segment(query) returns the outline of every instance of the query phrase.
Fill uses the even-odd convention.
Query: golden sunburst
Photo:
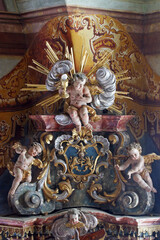
[[[106,65],[108,69],[109,68],[109,64],[108,63],[114,51],[110,51],[112,52],[105,52],[103,56],[101,58],[91,69],[86,75],[88,79],[101,67]],[[65,50],[65,59],[67,59],[71,61],[73,65],[73,67],[69,73],[67,74],[68,80],[68,81],[72,79],[74,74],[76,73],[75,66],[74,54],[72,46],[69,50],[68,45]],[[46,48],[44,49],[46,53],[46,55],[52,65],[53,65],[58,61],[60,60],[55,52],[48,42],[46,40]],[[21,91],[30,91],[34,92],[49,91],[46,87],[46,85],[44,84],[26,84],[26,88],[22,88]],[[36,66],[33,66],[29,65],[29,69],[30,68],[41,73],[45,75],[49,74],[50,70],[44,66],[40,63],[33,59],[32,60],[35,65]],[[60,100],[62,98],[56,91],[53,96],[52,96],[45,100],[44,100],[36,105],[42,105],[42,106],[46,105],[49,106]],[[80,72],[83,72],[87,63],[88,57],[89,55],[86,49],[85,51],[83,45],[82,47],[80,61]],[[127,70],[125,71],[119,71],[118,73],[114,74],[116,78],[116,82],[132,79],[130,77],[126,76],[127,72]],[[133,100],[132,98],[128,96],[129,92],[117,91],[115,93],[115,98],[120,99],[128,99]],[[113,110],[119,114],[122,113],[120,109],[114,104],[107,109],[112,110]],[[58,83],[57,86],[55,85],[58,91],[59,85]]]

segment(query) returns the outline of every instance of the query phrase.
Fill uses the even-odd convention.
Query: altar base
[[[109,214],[103,211],[92,209],[80,208],[80,210],[85,212],[90,213],[97,217],[99,223],[97,228],[92,232],[80,237],[80,240],[101,240],[105,239],[116,240],[129,240],[143,239],[147,240],[154,239],[160,239],[160,217],[154,217],[148,216],[142,217],[118,216]],[[54,239],[51,234],[51,229],[53,222],[58,218],[63,216],[67,211],[63,210],[63,212],[59,212],[51,214],[44,216],[18,217],[19,216],[1,217],[0,220],[0,239],[8,239],[15,240],[13,239],[32,240],[43,240],[47,239],[49,240]]]

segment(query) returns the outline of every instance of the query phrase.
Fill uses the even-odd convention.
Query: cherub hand
[[[118,171],[120,168],[121,167],[117,164],[116,163],[115,167]]]
[[[27,151],[25,147],[22,152],[22,154],[25,154]]]
[[[11,147],[14,149],[18,149],[16,148],[22,147],[21,143],[19,142],[15,142],[13,146]]]
[[[64,89],[63,88],[59,88],[58,91],[59,95],[62,95],[64,93]]]
[[[128,179],[131,179],[131,174],[132,173],[128,172]]]

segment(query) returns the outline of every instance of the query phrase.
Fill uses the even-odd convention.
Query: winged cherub
[[[138,185],[144,189],[148,192],[152,192],[156,193],[157,191],[153,186],[152,180],[149,173],[144,164],[145,164],[145,162],[144,158],[141,154],[142,150],[142,148],[139,143],[132,143],[127,147],[129,157],[128,160],[121,165],[119,166],[118,164],[114,166],[117,170],[122,171],[126,169],[130,166],[131,166],[131,168],[128,172],[128,178],[130,179],[132,174],[133,177],[133,180],[138,183]],[[148,155],[150,155],[149,153]]]
[[[14,179],[10,190],[8,194],[9,197],[14,195],[15,192],[18,187],[22,181],[24,181],[31,182],[32,178],[31,173],[31,167],[33,164],[39,167],[40,168],[44,167],[43,166],[42,162],[38,159],[33,158],[42,152],[42,146],[38,142],[34,142],[32,146],[27,149],[24,145],[23,147],[19,142],[16,142],[12,147],[14,150],[15,148],[16,153],[20,154],[13,168],[13,173],[11,170],[10,172],[12,173],[15,178]],[[11,168],[11,163],[8,164],[8,169],[10,170]]]
[[[76,129],[78,132],[82,129],[81,128],[82,122],[83,124],[84,126],[89,129],[92,129],[92,127],[90,123],[89,122],[89,117],[88,113],[87,104],[91,102],[92,101],[92,97],[89,88],[86,86],[85,86],[87,79],[86,75],[82,73],[77,73],[73,75],[73,83],[68,87],[66,92],[68,93],[69,97],[69,106],[66,110],[67,114],[68,113],[76,127]],[[60,87],[59,92],[61,94],[62,89]]]

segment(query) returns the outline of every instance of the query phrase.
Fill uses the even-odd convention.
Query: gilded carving
[[[143,57],[122,25],[117,21],[107,16],[79,14],[57,17],[50,21],[41,31],[26,55],[13,71],[0,82],[1,96],[0,107],[8,110],[6,119],[0,122],[0,139],[1,143],[0,154],[0,168],[8,167],[9,172],[13,174],[14,163],[8,160],[12,152],[7,148],[8,142],[13,143],[18,129],[19,137],[25,137],[25,127],[28,123],[30,133],[32,129],[28,120],[30,114],[52,114],[64,105],[62,98],[68,99],[67,89],[74,73],[83,69],[89,80],[87,87],[94,99],[94,104],[101,110],[108,109],[106,105],[101,108],[98,96],[106,98],[105,89],[107,84],[103,85],[106,80],[102,81],[102,73],[108,68],[115,87],[115,74],[117,82],[117,92],[113,89],[116,99],[115,106],[109,109],[119,114],[123,111],[136,117],[130,121],[130,129],[136,140],[141,138],[145,131],[149,132],[160,149],[160,142],[157,135],[160,131],[159,108],[159,77],[155,75]],[[141,203],[139,191],[131,189],[126,179],[120,171],[120,166],[114,167],[115,163],[119,164],[127,158],[121,152],[129,139],[121,132],[109,135],[109,140],[115,147],[114,157],[109,149],[109,143],[107,138],[93,134],[90,127],[86,127],[73,129],[72,135],[63,134],[55,139],[55,146],[51,147],[54,139],[51,133],[41,133],[40,140],[43,150],[42,160],[34,159],[33,164],[41,169],[37,179],[36,183],[25,183],[21,185],[14,198],[15,208],[19,208],[22,199],[20,195],[24,188],[28,190],[23,195],[23,199],[27,207],[32,210],[32,214],[47,213],[46,209],[42,209],[47,201],[48,206],[50,202],[55,206],[55,202],[67,203],[75,190],[84,190],[87,185],[87,195],[99,204],[111,204],[114,209],[117,200],[121,205],[121,213],[127,209],[126,213],[135,213],[127,211],[129,209],[134,210]],[[40,74],[47,75],[47,80],[52,73],[52,68],[59,62],[66,61],[67,55],[72,57],[72,61],[68,60],[75,66],[68,71],[68,80],[65,75],[57,77],[61,79],[55,86],[55,95],[46,91],[45,77]],[[104,173],[109,167],[112,167],[114,190],[108,192],[103,185],[101,180]],[[145,166],[142,173],[143,178],[147,170],[151,172],[151,163],[160,158],[155,153],[144,156]],[[149,203],[145,209],[137,210],[136,214],[146,214],[153,206],[153,194],[141,185],[147,191],[146,198]],[[66,221],[65,227],[71,229],[79,237],[79,229],[86,227],[84,223],[78,223],[74,224]],[[118,237],[125,235],[125,228],[106,223],[107,227],[113,232],[118,232]],[[86,106],[91,121],[100,120],[92,106]],[[57,170],[58,184],[53,183],[51,173],[52,168]],[[32,62],[37,66],[32,68],[40,73],[35,73],[27,68],[33,58],[37,59]],[[16,228],[8,233],[14,237],[14,233],[22,235],[20,229]],[[27,228],[23,237],[33,232],[33,228]],[[39,237],[44,229],[40,226],[38,230]],[[146,228],[139,228],[139,235],[144,232]],[[28,214],[25,209],[20,210],[20,214]],[[125,96],[129,92],[134,100],[134,104],[129,96]],[[24,88],[25,83],[30,88],[31,92]],[[67,101],[65,101],[64,110],[68,109]],[[151,192],[156,192],[156,188],[150,187]],[[61,95],[59,90],[62,86],[64,91]],[[83,57],[83,46],[87,52]],[[79,65],[80,57],[83,61]],[[98,84],[104,89],[99,89]],[[48,211],[54,211],[54,207]],[[38,89],[36,93],[33,88]],[[158,231],[156,227],[152,230]],[[46,39],[49,43],[45,44]],[[24,92],[20,91],[23,87]],[[105,98],[103,103],[107,102]]]
[[[88,63],[83,71],[87,72],[91,68],[97,60],[101,58],[103,51],[109,51],[114,50],[110,57],[110,60],[107,64],[114,73],[118,73],[120,71],[129,70],[125,75],[131,77],[131,80],[119,81],[118,85],[118,89],[122,90],[129,91],[135,101],[137,113],[136,112],[137,121],[136,126],[129,125],[133,133],[137,138],[141,138],[143,136],[144,132],[150,130],[150,126],[145,124],[143,113],[145,108],[143,104],[146,99],[147,101],[147,112],[149,113],[153,111],[153,107],[158,112],[159,98],[159,77],[153,73],[152,69],[150,68],[145,59],[134,44],[129,35],[121,24],[116,20],[107,16],[99,15],[93,15],[77,14],[73,15],[57,17],[46,24],[39,33],[32,46],[27,52],[25,56],[22,60],[11,73],[1,79],[0,83],[1,95],[0,103],[2,111],[7,108],[11,112],[5,112],[6,124],[9,124],[9,130],[5,139],[3,136],[2,144],[8,143],[15,133],[11,133],[15,123],[9,120],[20,111],[23,112],[22,107],[26,104],[32,114],[40,110],[41,113],[53,113],[57,106],[48,106],[38,107],[34,104],[47,97],[46,93],[43,94],[39,92],[21,92],[20,90],[24,85],[26,83],[44,83],[46,77],[27,68],[33,58],[50,69],[51,65],[44,52],[46,38],[51,44],[60,59],[65,52],[66,46],[74,46],[76,69],[79,70],[77,62],[79,62],[80,56],[79,46],[84,42],[89,55]],[[154,138],[157,145],[160,149],[160,144],[155,133],[159,134],[159,128],[155,120],[155,125],[151,126],[152,137]],[[126,102],[127,106],[125,109],[127,114],[130,112],[135,111],[135,106],[127,99],[122,99],[122,103]],[[33,107],[29,107],[32,101]],[[93,75],[90,80],[94,79]]]
[[[64,160],[56,160],[54,165],[61,164],[64,170],[59,173],[62,175],[71,176],[76,183],[78,183],[78,187],[81,189],[84,188],[84,184],[88,182],[89,178],[95,175],[98,179],[99,174],[99,170],[101,166],[108,167],[108,162],[111,155],[109,148],[109,144],[108,140],[101,136],[92,136],[92,132],[84,127],[82,127],[82,130],[78,133],[74,128],[72,132],[72,137],[69,135],[62,135],[56,139],[55,143],[55,147],[58,152],[60,156],[64,157]],[[99,162],[99,157],[105,156],[106,160]],[[74,152],[71,155],[70,151]],[[107,156],[108,151],[109,155]]]

